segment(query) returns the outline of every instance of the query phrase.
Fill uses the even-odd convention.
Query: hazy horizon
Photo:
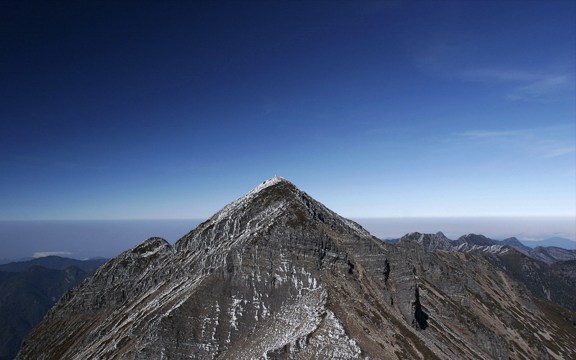
[[[0,221],[0,259],[17,259],[55,255],[83,259],[97,257],[113,257],[153,236],[163,237],[172,244],[206,219],[160,219],[153,220],[38,220]],[[497,240],[515,236],[521,240],[542,240],[554,237],[561,237],[576,242],[576,219],[569,217],[538,218],[530,217],[462,217],[458,218],[434,217],[409,217],[405,218],[389,217],[387,218],[352,218],[375,236],[382,239],[400,237],[411,232],[435,233],[441,231],[449,238],[454,239],[470,233],[481,234]]]

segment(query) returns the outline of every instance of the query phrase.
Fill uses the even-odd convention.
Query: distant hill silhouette
[[[0,271],[13,272],[19,272],[24,271],[33,266],[41,266],[48,269],[63,270],[72,266],[76,267],[84,271],[89,272],[104,264],[107,260],[102,258],[83,260],[68,258],[57,256],[47,256],[24,261],[14,262],[6,264],[0,265]]]
[[[44,316],[55,303],[64,293],[82,282],[85,277],[105,262],[104,258],[84,261],[53,256],[31,260],[0,265],[0,360],[11,359],[17,354],[23,338]]]
[[[527,246],[532,248],[541,247],[557,247],[565,249],[572,250],[576,249],[576,242],[565,238],[557,237],[553,237],[547,239],[535,241],[524,240],[520,240],[523,244]]]

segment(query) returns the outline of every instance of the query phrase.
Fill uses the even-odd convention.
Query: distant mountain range
[[[469,245],[508,245],[547,262],[553,262],[556,260],[567,260],[572,259],[572,255],[568,255],[568,257],[564,257],[563,254],[573,254],[573,251],[576,250],[576,241],[571,240],[559,237],[555,237],[537,241],[527,240],[520,240],[515,237],[508,238],[503,240],[499,240],[488,238],[482,235],[470,234],[462,236],[456,240],[451,240],[445,237],[443,233],[439,232],[443,238],[453,245],[460,245],[465,243]],[[401,240],[398,238],[388,238],[383,240],[394,245]],[[540,256],[539,254],[545,254]]]
[[[576,298],[573,293],[576,286],[576,250],[571,250],[554,247],[537,247],[533,249],[524,245],[517,238],[510,238],[500,241],[491,239],[482,235],[474,234],[465,235],[456,240],[450,240],[440,232],[433,234],[424,234],[416,232],[405,235],[396,243],[414,242],[419,244],[427,251],[432,252],[436,251],[474,253],[480,254],[517,281],[523,283],[535,296],[552,301],[576,312]]]
[[[576,249],[576,242],[565,238],[557,237],[553,237],[543,240],[532,241],[530,240],[519,240],[522,244],[532,248],[541,247],[550,247],[550,246],[562,248],[572,250]]]
[[[15,356],[20,347],[22,339],[44,316],[55,303],[66,291],[79,284],[93,271],[105,262],[105,259],[83,260],[72,259],[55,256],[40,258],[0,265],[0,360],[11,359]]]
[[[47,256],[45,257],[35,258],[28,260],[8,263],[0,265],[0,271],[13,272],[22,272],[34,266],[38,266],[50,269],[61,270],[74,266],[84,271],[88,272],[92,271],[107,261],[107,259],[100,258],[84,260],[75,259],[57,256]]]

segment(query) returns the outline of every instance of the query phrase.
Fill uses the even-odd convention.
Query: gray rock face
[[[526,289],[480,255],[471,253],[425,251],[417,242],[406,240],[395,246],[383,243],[352,221],[342,218],[282,178],[272,178],[226,207],[171,246],[162,239],[153,238],[111,260],[81,285],[67,294],[26,339],[17,359],[316,359],[320,358],[341,359],[487,359],[576,357],[576,333],[571,323],[556,315],[565,310],[545,302],[534,301]]]
[[[404,242],[416,242],[427,252],[441,251],[473,253],[480,254],[515,280],[521,283],[535,296],[548,300],[565,307],[572,311],[576,311],[576,297],[573,293],[576,286],[576,262],[573,258],[576,251],[552,247],[538,247],[534,249],[524,247],[517,239],[512,238],[501,241],[493,240],[480,235],[471,234],[461,237],[457,240],[450,240],[441,233],[433,234],[424,234],[415,232],[403,236],[400,240]]]
[[[551,247],[536,247],[530,251],[530,256],[534,258],[545,262],[551,264],[556,262],[563,261],[576,260],[576,250],[569,250],[561,248],[555,247],[549,246]]]
[[[428,251],[441,250],[450,250],[454,248],[453,241],[449,240],[441,231],[435,234],[425,234],[417,232],[413,232],[406,235],[401,238],[400,241],[411,241],[419,243],[422,247]]]

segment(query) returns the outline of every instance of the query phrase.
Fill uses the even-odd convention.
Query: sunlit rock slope
[[[576,358],[576,331],[573,324],[561,315],[565,309],[533,297],[521,283],[516,282],[480,254],[443,251],[426,251],[417,241],[405,240],[396,245],[386,244],[372,236],[357,224],[339,216],[282,178],[272,178],[226,207],[171,246],[163,239],[153,238],[111,260],[59,302],[25,340],[18,359],[364,359],[539,359]]]

